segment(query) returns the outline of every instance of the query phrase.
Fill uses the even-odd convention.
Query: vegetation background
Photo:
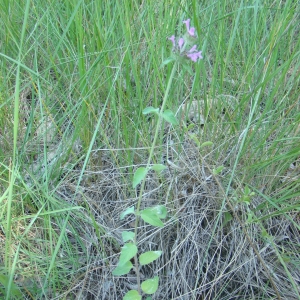
[[[187,69],[178,68],[166,107],[176,112],[181,125],[172,127],[164,123],[156,149],[154,163],[164,163],[169,168],[160,174],[148,174],[143,202],[149,205],[166,204],[169,217],[163,230],[140,224],[139,248],[145,250],[163,249],[163,255],[153,265],[140,269],[145,279],[156,274],[160,276],[160,285],[154,299],[299,299],[300,273],[299,221],[300,179],[300,89],[300,51],[299,32],[300,6],[293,0],[156,1],[30,0],[25,1],[1,0],[0,26],[0,296],[4,299],[119,299],[136,284],[134,273],[121,277],[112,276],[122,244],[121,233],[132,226],[133,219],[119,220],[120,213],[136,203],[138,191],[132,188],[132,173],[147,161],[155,120],[141,114],[146,106],[160,107],[172,65],[162,66],[162,62],[170,56],[172,46],[167,38],[185,31],[182,21],[189,17],[198,34],[197,42],[205,58]],[[209,140],[213,146],[198,147]]]

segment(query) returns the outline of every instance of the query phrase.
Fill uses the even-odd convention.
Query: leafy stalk
[[[160,112],[158,115],[158,120],[156,125],[155,132],[153,140],[148,159],[146,167],[146,169],[149,169],[153,157],[155,146],[156,144],[163,119],[163,115],[162,112],[163,112],[166,105],[169,94],[174,76],[177,68],[177,63],[175,62],[172,69],[167,86],[164,96],[161,108],[160,107]],[[138,226],[140,218],[139,214],[145,185],[146,180],[146,176],[145,175],[141,183],[138,200],[136,210],[136,214],[134,230],[135,235],[134,236],[134,243],[137,244],[137,240]],[[141,293],[140,275],[137,255],[135,255],[134,258],[137,278],[138,292]]]

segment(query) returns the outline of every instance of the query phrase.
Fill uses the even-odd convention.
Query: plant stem
[[[161,125],[163,120],[162,113],[164,110],[169,94],[171,86],[177,67],[177,63],[175,62],[172,69],[167,86],[163,100],[158,119],[152,144],[149,155],[148,160],[146,167],[147,171],[149,169],[154,152],[155,147]],[[139,221],[140,217],[139,215],[141,202],[142,202],[142,198],[146,180],[146,175],[141,183],[138,201],[137,204],[136,212],[135,227],[134,243],[137,244],[137,234]],[[134,258],[136,271],[137,281],[138,291],[141,295],[140,279],[140,276],[138,263],[137,254],[136,254]]]

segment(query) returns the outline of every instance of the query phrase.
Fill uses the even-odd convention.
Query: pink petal
[[[192,61],[197,62],[198,59],[203,59],[202,55],[202,51],[200,51],[198,52],[189,53],[188,52],[187,57],[191,59]]]
[[[193,52],[193,54],[189,54],[186,56],[192,60],[192,61],[196,62],[197,61],[197,57]]]
[[[195,45],[187,52],[191,53],[196,51],[196,49],[197,45]]]
[[[184,43],[184,39],[182,38],[181,37],[178,41],[179,49],[181,50]]]
[[[195,36],[195,29],[196,28],[192,27],[188,30],[189,35],[191,36]]]

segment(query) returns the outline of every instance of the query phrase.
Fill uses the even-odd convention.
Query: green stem
[[[159,134],[159,130],[161,129],[162,120],[163,120],[162,114],[166,105],[166,104],[169,94],[171,86],[177,67],[177,63],[176,62],[173,66],[169,79],[163,100],[161,108],[159,113],[158,122],[157,122],[154,136],[147,163],[146,168],[148,171],[149,169],[154,152],[155,147],[157,139]],[[142,198],[146,180],[146,175],[141,183],[138,201],[136,211],[135,228],[134,243],[137,244],[137,237],[138,227],[140,216],[139,216],[141,201],[142,203]],[[140,276],[137,256],[136,254],[134,258],[135,262],[136,274],[137,278],[138,292],[141,294],[140,280]]]

